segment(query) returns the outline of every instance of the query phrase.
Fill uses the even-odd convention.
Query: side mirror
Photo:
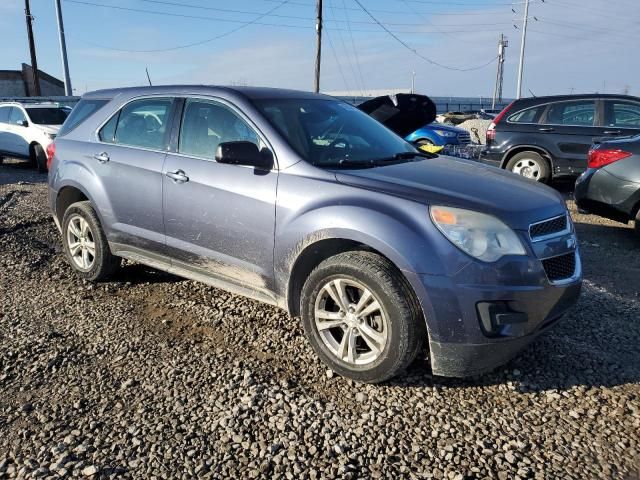
[[[250,166],[258,169],[269,170],[273,167],[273,160],[271,152],[265,149],[262,153],[254,143],[245,141],[233,141],[220,143],[217,148],[215,155],[215,160],[220,163],[227,164]]]
[[[27,120],[20,120],[15,123],[19,126],[26,127],[30,126],[29,125]]]

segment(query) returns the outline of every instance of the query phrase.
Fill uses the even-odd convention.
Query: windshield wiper
[[[325,167],[361,168],[371,168],[379,166],[391,165],[397,163],[401,163],[412,160],[413,158],[418,157],[432,159],[437,157],[437,155],[426,152],[399,152],[392,156],[378,159],[362,160],[355,160],[348,158],[343,158],[329,164],[321,165]]]

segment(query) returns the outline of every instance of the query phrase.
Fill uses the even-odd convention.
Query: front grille
[[[458,135],[458,142],[463,145],[467,145],[467,144],[471,143],[471,138],[469,133],[461,133],[459,134]]]
[[[555,218],[531,225],[529,231],[531,239],[534,240],[567,230],[567,221],[568,223],[567,215],[563,215]]]
[[[551,282],[555,282],[568,279],[574,275],[576,267],[576,263],[575,252],[571,252],[571,253],[543,260],[542,263],[548,279]]]

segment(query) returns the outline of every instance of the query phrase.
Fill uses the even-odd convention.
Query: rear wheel
[[[302,321],[306,335],[314,349],[323,362],[340,375],[362,382],[378,383],[397,375],[413,361],[423,344],[427,332],[420,309],[404,276],[389,262],[381,256],[368,252],[347,252],[330,258],[321,263],[309,276],[303,287],[301,298]]]
[[[550,170],[549,165],[546,160],[541,155],[536,152],[530,151],[525,151],[517,154],[512,157],[507,164],[506,169],[524,177],[539,182],[545,183],[549,181],[550,177]]]
[[[89,201],[81,201],[68,206],[63,218],[62,226],[64,250],[70,265],[79,276],[90,281],[97,281],[106,279],[119,268],[121,261],[119,257],[114,256],[111,252],[107,241],[97,216]]]
[[[46,154],[42,146],[38,144],[36,144],[31,147],[31,162],[34,167],[36,167],[39,173],[47,173],[47,159]]]

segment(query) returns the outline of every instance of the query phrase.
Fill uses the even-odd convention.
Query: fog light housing
[[[528,314],[521,312],[517,312],[510,308],[509,302],[502,301],[496,302],[479,302],[476,306],[481,328],[484,334],[489,337],[510,336],[517,336],[525,334],[525,326],[528,320]]]

